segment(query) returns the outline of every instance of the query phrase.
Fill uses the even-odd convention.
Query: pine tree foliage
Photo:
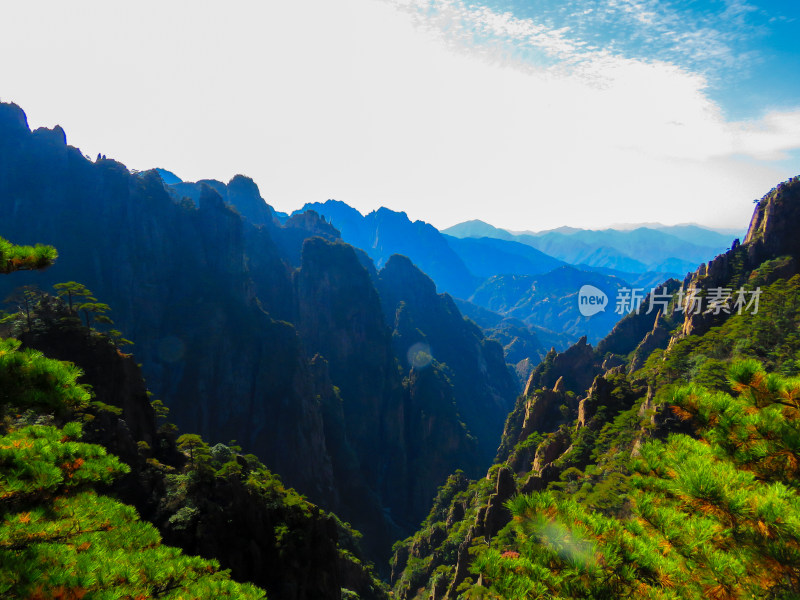
[[[473,566],[482,582],[466,592],[468,597],[519,598],[796,598],[800,593],[800,505],[798,469],[800,462],[800,380],[765,373],[755,360],[737,362],[730,370],[731,395],[693,385],[680,388],[674,396],[674,413],[696,426],[700,439],[673,433],[666,440],[644,443],[639,456],[632,463],[633,513],[628,520],[607,516],[553,492],[521,495],[509,502],[514,538],[510,545],[481,550]]]
[[[0,479],[0,498],[4,507],[22,505],[35,501],[43,501],[69,489],[80,489],[88,484],[101,483],[110,483],[114,475],[127,472],[128,468],[115,457],[107,455],[105,449],[99,446],[79,442],[81,430],[80,423],[69,423],[61,430],[51,426],[30,426],[15,430],[0,438],[0,463],[4,467]]]
[[[70,313],[83,314],[85,322],[87,328],[91,328],[93,322],[107,324],[113,324],[113,321],[105,314],[110,311],[109,304],[98,302],[91,291],[84,285],[74,281],[69,282],[54,284],[54,286],[59,297],[66,297]]]
[[[178,549],[162,546],[157,529],[139,521],[135,509],[92,491],[92,487],[129,470],[100,446],[78,442],[81,426],[71,422],[62,430],[49,426],[28,426],[0,438],[0,598],[263,598],[263,593],[252,586],[233,583],[216,562],[182,555]]]
[[[0,409],[9,405],[24,409],[33,409],[60,412],[66,409],[76,409],[86,405],[92,397],[87,388],[76,382],[82,372],[73,364],[46,358],[40,352],[30,349],[19,350],[21,343],[14,339],[0,339]]]
[[[18,246],[0,237],[0,274],[6,274],[21,270],[32,270],[43,269],[51,265],[57,257],[57,251],[52,247],[39,244],[32,246]]]

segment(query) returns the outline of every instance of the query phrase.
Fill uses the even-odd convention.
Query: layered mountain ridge
[[[479,221],[467,222],[439,232],[432,225],[419,221],[412,222],[405,213],[382,208],[364,215],[341,201],[329,200],[323,203],[307,203],[301,211],[313,210],[340,230],[344,240],[366,252],[379,267],[394,253],[406,255],[433,279],[440,291],[445,291],[461,301],[463,309],[473,314],[477,311],[463,304],[467,302],[492,311],[505,318],[522,322],[529,328],[528,337],[541,338],[536,344],[548,347],[563,333],[571,343],[586,335],[594,344],[607,334],[621,315],[611,311],[588,317],[578,312],[577,293],[583,284],[598,286],[612,298],[619,288],[633,288],[646,292],[668,278],[679,278],[730,245],[731,240],[724,234],[694,226],[677,226],[670,228],[639,227],[629,230],[608,230],[594,231],[565,228],[537,233],[512,233]],[[517,361],[508,360],[514,369],[527,377],[529,370]],[[502,339],[503,334],[488,327],[487,335]]]
[[[482,221],[475,220],[462,223],[443,230],[445,234],[462,239],[486,238],[524,244],[570,264],[598,268],[607,268],[629,273],[660,272],[684,273],[695,270],[697,265],[708,260],[728,247],[735,236],[728,230],[718,231],[690,224],[670,226],[647,224],[599,230],[592,230],[564,227],[536,232],[513,232],[495,227]]]

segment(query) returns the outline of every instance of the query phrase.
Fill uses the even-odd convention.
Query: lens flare
[[[415,369],[419,369],[427,367],[431,362],[433,358],[431,352],[430,346],[423,342],[419,342],[412,345],[409,349],[407,353],[408,364]]]

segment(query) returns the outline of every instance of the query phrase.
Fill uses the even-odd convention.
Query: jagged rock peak
[[[286,221],[285,228],[292,228],[301,229],[311,233],[331,240],[340,239],[340,234],[338,230],[328,222],[314,210],[307,210],[303,212],[294,214]]]
[[[657,312],[652,331],[650,332],[653,333],[660,328],[663,324],[663,318],[662,311],[660,308]]]
[[[779,184],[758,201],[744,243],[746,245],[761,245],[766,253],[773,256],[778,256],[788,254],[795,256],[800,255],[800,238],[797,234],[797,229],[800,224],[800,176],[796,176]]]
[[[534,369],[529,376],[523,393],[524,397],[528,397],[534,392],[536,385],[536,372]],[[559,381],[563,380],[559,377]],[[551,352],[555,352],[552,349]]]
[[[29,130],[29,127],[26,114],[23,109],[14,103],[0,103],[0,132],[7,130],[21,130],[19,129]]]
[[[576,393],[580,393],[589,387],[594,377],[599,371],[599,365],[595,365],[595,353],[592,347],[587,341],[587,337],[583,336],[574,344],[562,353],[558,353],[552,350],[534,370],[526,386],[526,394],[538,388],[546,388],[553,389],[557,384],[558,380],[562,378],[561,385],[565,390],[570,390]]]
[[[393,254],[388,260],[379,274],[382,277],[387,277],[396,282],[401,282],[402,287],[409,289],[419,290],[426,295],[436,295],[436,286],[432,279],[415,266],[409,258],[403,255],[397,254]]]
[[[60,125],[56,125],[52,128],[41,127],[36,129],[33,133],[58,145],[65,146],[67,145],[66,133]]]
[[[228,202],[235,206],[239,213],[255,225],[266,225],[272,223],[274,219],[274,212],[261,195],[257,184],[249,177],[237,173],[228,183],[226,187]]]
[[[251,193],[256,196],[260,196],[259,188],[253,179],[245,175],[239,174],[235,174],[228,183],[229,188],[232,186]]]
[[[225,204],[221,196],[214,188],[206,184],[202,184],[199,202],[201,209],[209,208],[219,210],[225,210]]]
[[[729,284],[735,270],[734,263],[738,260],[744,263],[738,268],[752,271],[765,261],[788,255],[793,259],[781,269],[774,272],[772,277],[789,277],[797,272],[797,265],[800,258],[800,237],[796,233],[800,223],[800,176],[796,176],[778,185],[757,202],[747,235],[742,244],[734,244],[727,252],[700,266],[697,271],[688,275],[682,285],[684,290],[708,289]],[[707,311],[701,314],[687,312],[680,336],[701,334],[725,318],[722,314],[716,315]]]

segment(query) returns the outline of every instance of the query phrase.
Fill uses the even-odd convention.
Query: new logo
[[[581,314],[586,317],[590,317],[605,310],[608,304],[608,297],[603,291],[592,285],[583,285],[580,289],[578,295],[578,307]]]

